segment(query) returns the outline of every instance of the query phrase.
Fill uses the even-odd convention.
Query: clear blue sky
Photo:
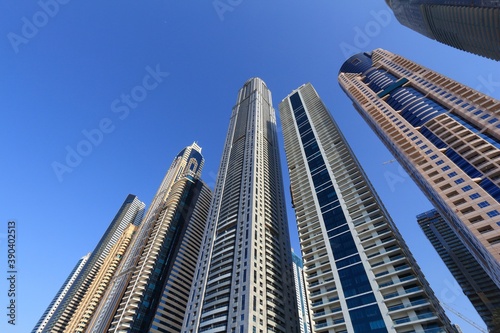
[[[249,77],[260,76],[272,91],[275,106],[294,89],[306,82],[312,83],[330,110],[404,237],[438,297],[476,322],[483,324],[417,225],[415,215],[433,208],[397,163],[385,163],[393,158],[356,112],[337,83],[338,68],[351,53],[381,47],[409,58],[459,81],[496,97],[500,97],[500,63],[457,50],[430,40],[400,25],[382,0],[329,1],[264,0],[220,1],[219,13],[211,1],[193,3],[186,1],[58,1],[41,0],[50,16],[34,1],[15,2],[0,0],[0,50],[2,57],[0,64],[1,155],[0,192],[0,309],[8,306],[6,248],[7,220],[17,221],[17,326],[7,325],[7,315],[0,315],[0,332],[26,333],[31,330],[79,258],[92,250],[127,195],[135,194],[148,205],[173,158],[183,147],[195,141],[202,147],[206,162],[202,178],[213,187],[231,112],[239,88]],[[299,252],[293,210],[288,208],[294,252]],[[477,332],[469,325],[450,313],[450,318],[461,326],[465,333]],[[87,155],[79,159],[68,159],[68,151],[79,149]],[[85,133],[94,133],[94,144],[87,145]],[[103,137],[95,134],[98,128]]]

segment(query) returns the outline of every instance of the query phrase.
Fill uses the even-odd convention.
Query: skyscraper
[[[302,260],[299,256],[292,252],[293,268],[295,286],[299,320],[300,328],[300,333],[310,333],[312,332],[310,316],[309,303],[307,297],[306,287],[304,274],[303,269],[303,264]]]
[[[271,332],[294,333],[298,331],[298,325],[289,238],[277,136],[275,114],[272,104],[271,94],[264,82],[258,78],[251,78],[240,88],[236,104],[233,108],[207,224],[207,229],[198,261],[198,267],[182,332]]]
[[[296,217],[314,328],[316,333],[329,332],[455,332],[394,223],[385,209],[339,129],[312,85],[308,83],[295,90],[280,103],[279,108],[291,185],[290,190]]]
[[[444,220],[434,208],[433,210],[417,215],[417,221],[427,237],[434,247],[476,310],[488,327],[491,332],[494,332],[493,319],[494,309],[500,309],[500,289],[484,271],[467,248],[459,239],[451,227]]]
[[[485,0],[479,1],[457,0],[448,1],[438,0],[385,0],[400,23],[422,34],[427,37],[456,48],[496,60],[500,60],[500,5],[497,0]]]
[[[66,332],[83,333],[86,329],[90,320],[94,314],[97,306],[101,300],[108,286],[111,279],[120,263],[123,256],[129,245],[137,226],[133,224],[130,224],[124,231],[120,238],[111,249],[109,254],[104,261],[79,304],[75,312],[65,329]]]
[[[361,115],[416,183],[492,280],[500,287],[500,125],[498,113],[500,106],[499,101],[400,56],[381,49],[377,49],[370,53],[354,55],[343,64],[338,77],[341,87],[352,100],[355,108]]]
[[[64,332],[78,307],[85,296],[90,286],[96,277],[102,265],[108,256],[111,250],[126,229],[131,224],[138,225],[143,218],[145,204],[134,195],[129,194],[92,253],[79,274],[47,324],[43,332]]]
[[[194,143],[184,149],[176,156],[158,190],[130,249],[125,255],[124,264],[120,266],[110,288],[89,326],[89,332],[180,332],[202,238],[211,197],[210,189],[200,180],[204,160],[199,146]]]
[[[90,253],[79,259],[77,263],[66,280],[61,287],[53,299],[40,319],[37,323],[31,333],[42,333],[46,325],[56,310],[70,288],[82,270],[82,269],[90,256]]]

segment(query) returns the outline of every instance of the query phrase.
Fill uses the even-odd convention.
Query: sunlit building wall
[[[424,193],[495,284],[500,286],[500,101],[495,99],[403,57],[381,49],[377,49],[370,53],[363,53],[353,56],[342,65],[338,78],[341,87],[352,100],[355,108]]]

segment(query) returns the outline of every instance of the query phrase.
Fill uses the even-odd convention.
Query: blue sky
[[[417,225],[415,215],[433,208],[397,163],[385,163],[394,159],[357,113],[337,82],[338,69],[350,54],[380,47],[399,54],[500,99],[500,63],[454,49],[423,37],[399,24],[383,1],[354,0],[337,3],[326,0],[302,1],[223,0],[196,3],[152,0],[148,2],[49,0],[15,2],[0,0],[0,32],[1,72],[0,124],[2,167],[0,175],[0,257],[6,258],[7,222],[15,219],[17,228],[17,326],[8,325],[5,314],[0,317],[0,332],[26,333],[31,330],[79,258],[92,250],[127,195],[136,193],[148,206],[173,158],[181,149],[195,141],[201,146],[206,160],[202,178],[213,188],[232,108],[239,88],[249,77],[260,76],[272,91],[275,109],[284,97],[303,83],[312,83],[333,115],[439,298],[477,323],[484,325]],[[290,231],[295,252],[299,252],[293,210],[288,208]],[[8,305],[6,278],[0,284],[0,309]],[[465,333],[478,331],[451,313],[452,321],[458,323]],[[7,276],[6,259],[0,261],[0,274]],[[80,158],[74,157],[72,151],[82,152]]]

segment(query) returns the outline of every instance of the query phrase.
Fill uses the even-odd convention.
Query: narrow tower
[[[143,218],[145,204],[138,199],[135,195],[129,194],[97,245],[93,251],[76,279],[67,292],[64,298],[60,303],[43,331],[52,333],[63,332],[67,329],[67,325],[72,319],[77,309],[89,290],[89,288],[98,275],[103,264],[108,257],[112,249],[130,224],[138,225]]]
[[[239,92],[236,104],[233,109],[208,220],[207,230],[198,262],[198,267],[182,332],[271,332],[294,333],[298,331],[298,323],[294,289],[289,234],[284,199],[284,194],[276,127],[275,113],[272,105],[271,94],[264,82],[258,78],[252,78],[246,82]]]
[[[464,244],[458,239],[453,229],[449,226],[435,209],[433,209],[417,216],[417,221],[427,237],[446,265],[468,298],[491,332],[495,332],[494,321],[495,311],[500,311],[500,290],[496,285],[481,267]]]
[[[292,252],[293,267],[295,287],[296,291],[296,297],[300,327],[300,333],[310,333],[312,332],[310,316],[309,302],[307,298],[306,286],[302,259],[296,254]]]
[[[194,272],[204,230],[212,192],[200,179],[204,160],[199,146],[194,143],[178,153],[166,174],[154,198],[145,218],[134,239],[133,244],[125,255],[123,262],[114,277],[110,287],[89,326],[88,332],[174,332],[180,331],[191,286]]]
[[[46,325],[56,310],[70,288],[79,275],[91,254],[89,253],[83,257],[79,259],[76,265],[53,299],[40,319],[37,323],[31,333],[42,333]]]
[[[308,83],[295,90],[279,104],[291,185],[291,195],[295,211],[314,328],[316,333],[331,332],[379,333],[392,332],[454,332],[452,327],[390,216],[385,209],[339,129],[312,85]]]

